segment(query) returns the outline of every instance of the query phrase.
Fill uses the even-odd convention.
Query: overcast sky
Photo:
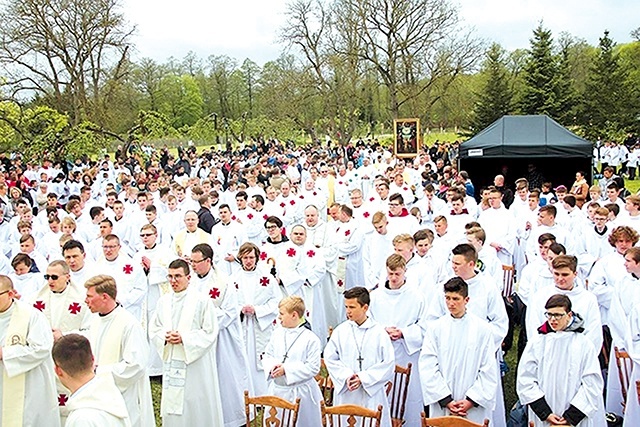
[[[203,59],[212,54],[219,55],[225,54],[242,61],[247,57],[260,64],[278,58],[284,46],[277,41],[277,34],[284,21],[285,0],[238,0],[230,1],[180,0],[123,0],[125,15],[130,23],[137,25],[135,58],[149,57],[161,62],[172,56],[180,60],[191,50]],[[542,19],[556,38],[563,30],[593,45],[597,44],[605,29],[609,30],[612,38],[619,43],[630,42],[630,31],[640,26],[640,0],[455,0],[466,25],[474,27],[478,36],[490,41],[496,41],[508,50],[528,47],[533,30]]]

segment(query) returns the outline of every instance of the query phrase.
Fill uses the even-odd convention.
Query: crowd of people
[[[505,351],[518,351],[516,394],[534,425],[606,426],[605,411],[622,416],[627,427],[640,423],[638,396],[630,389],[623,401],[613,349],[626,350],[636,366],[640,361],[640,196],[626,193],[616,165],[608,164],[598,185],[589,185],[580,171],[573,185],[553,185],[536,174],[510,182],[498,174],[490,187],[476,189],[469,174],[455,168],[456,144],[437,144],[406,160],[373,142],[331,148],[297,147],[271,141],[248,145],[233,153],[180,148],[177,156],[145,146],[144,156],[118,151],[114,162],[108,154],[99,160],[57,164],[47,159],[29,162],[17,155],[0,155],[0,368],[0,397],[3,426],[18,425],[155,425],[149,381],[162,378],[162,425],[207,425],[233,427],[245,425],[244,392],[301,400],[298,426],[321,426],[320,402],[323,398],[315,378],[323,361],[334,385],[334,404],[350,403],[375,409],[382,404],[384,427],[392,426],[387,388],[397,366],[412,366],[404,416],[406,426],[419,426],[421,411],[431,416],[456,415],[478,422],[489,419],[492,426],[507,426],[502,383]],[[514,334],[519,330],[518,344],[513,350]],[[635,368],[630,385],[640,375]]]

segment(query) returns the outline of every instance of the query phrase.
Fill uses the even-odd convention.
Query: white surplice
[[[334,405],[353,404],[376,410],[379,404],[383,406],[383,411],[381,427],[391,427],[389,403],[385,390],[386,383],[393,380],[395,361],[393,346],[389,337],[383,327],[372,319],[368,318],[361,325],[349,320],[342,323],[334,330],[324,350],[324,360],[335,387]],[[347,387],[348,380],[356,373],[361,381],[361,386],[351,392]]]
[[[276,327],[266,348],[262,362],[266,379],[268,383],[268,394],[277,396],[294,403],[298,397],[301,399],[297,425],[308,427],[321,427],[320,401],[324,398],[314,377],[320,370],[321,347],[319,338],[311,331],[303,326],[295,328]],[[271,377],[270,373],[277,364],[283,364],[285,375],[277,378]]]
[[[398,289],[390,289],[384,286],[380,286],[371,293],[371,301],[369,311],[370,317],[384,327],[395,327],[401,330],[403,337],[392,342],[395,356],[395,364],[406,368],[410,362],[412,367],[406,403],[405,418],[407,425],[420,425],[420,413],[424,407],[420,384],[420,376],[418,372],[418,361],[423,341],[426,325],[424,320],[426,308],[423,296],[416,286],[406,284]]]
[[[250,390],[249,370],[240,316],[240,306],[238,300],[238,291],[234,285],[229,282],[230,278],[213,267],[203,278],[192,274],[190,289],[197,290],[210,299],[217,309],[219,327],[218,340],[216,348],[216,358],[219,382],[224,386],[224,395],[223,416],[225,427],[236,427],[246,422],[244,404],[244,390]]]
[[[275,280],[268,270],[259,265],[252,271],[240,270],[230,278],[232,285],[238,289],[238,305],[240,309],[247,305],[254,306],[255,314],[241,314],[246,355],[249,366],[249,374],[253,395],[264,395],[267,391],[267,384],[265,380],[261,359],[270,338],[277,315],[281,294]]]
[[[519,364],[518,369],[516,389],[521,403],[527,405],[544,397],[553,413],[561,417],[571,404],[587,416],[576,426],[581,427],[606,427],[602,395],[604,385],[596,351],[591,342],[585,335],[575,332],[561,331],[530,337]],[[535,427],[547,427],[549,423],[541,421],[533,411],[529,409],[529,420],[534,422]]]
[[[457,319],[448,314],[431,323],[426,331],[419,362],[419,372],[425,404],[429,405],[431,417],[453,415],[438,403],[442,400],[450,397],[455,401],[469,398],[478,405],[468,411],[468,419],[479,424],[486,419],[491,420],[496,401],[497,382],[499,377],[496,364],[492,330],[485,321],[470,313],[466,313],[462,318]]]
[[[115,383],[112,375],[107,373],[95,377],[73,393],[70,397],[67,406],[70,413],[65,425],[65,427],[101,427],[105,426],[116,427],[130,427],[131,425],[128,415],[127,408],[123,398]]]
[[[103,316],[95,316],[92,321],[89,332],[89,338],[97,367],[96,374],[107,372],[112,373],[116,384],[123,396],[127,407],[132,426],[151,427],[155,426],[149,378],[146,369],[148,361],[149,347],[146,335],[139,322],[135,317],[121,306],[117,306],[113,311]]]

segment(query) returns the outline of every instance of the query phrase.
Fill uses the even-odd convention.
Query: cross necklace
[[[304,331],[299,332],[296,337],[291,344],[287,347],[286,337],[287,335],[285,330],[284,338],[284,342],[286,350],[284,355],[283,358],[282,363],[285,363],[288,357],[289,357],[288,354],[290,350],[295,343],[302,334]],[[300,328],[300,327],[301,326],[297,327]]]
[[[354,342],[358,352],[358,356],[357,360],[359,365],[359,371],[362,371],[362,361],[363,363],[362,350],[363,346],[365,337],[366,337],[366,333],[369,329],[365,329],[359,347],[358,345],[356,336],[355,332],[355,328],[352,324],[352,332],[354,340]]]

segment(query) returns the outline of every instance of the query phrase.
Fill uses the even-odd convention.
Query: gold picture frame
[[[420,118],[406,118],[404,119],[394,119],[394,155],[401,158],[408,158],[417,156],[420,150],[421,144]]]

